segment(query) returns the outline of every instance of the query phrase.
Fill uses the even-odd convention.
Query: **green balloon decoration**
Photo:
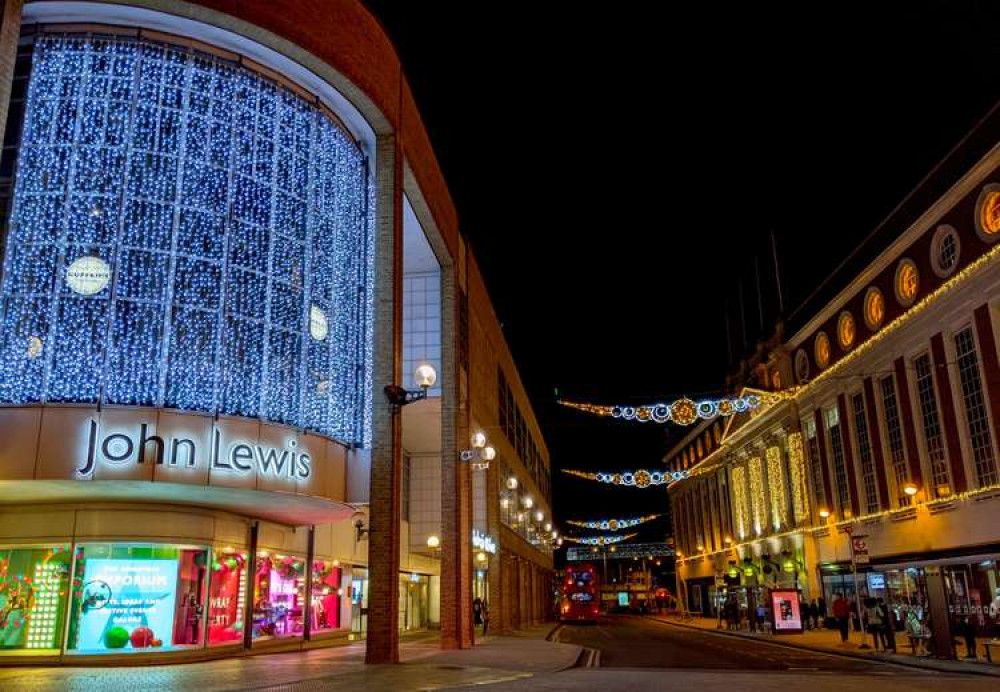
[[[230,557],[226,562],[228,568],[230,569],[234,569],[237,567],[238,563],[236,559],[232,557]]]
[[[119,649],[124,648],[129,641],[130,637],[129,632],[124,628],[119,626],[115,626],[106,631],[104,637],[104,642],[107,649]]]

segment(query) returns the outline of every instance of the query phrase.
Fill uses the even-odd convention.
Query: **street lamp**
[[[903,487],[903,492],[907,495],[911,497],[915,496],[919,492],[919,488],[912,482],[907,482]]]
[[[471,444],[472,448],[460,451],[460,459],[465,462],[471,462],[471,468],[478,470],[485,470],[489,468],[489,464],[496,456],[496,452],[495,448],[488,444],[487,436],[482,431],[478,431],[472,435]]]
[[[414,380],[421,390],[407,390],[400,385],[392,384],[384,386],[384,393],[395,411],[404,406],[426,398],[428,389],[435,384],[437,377],[434,367],[427,363],[422,363],[414,370]]]
[[[825,508],[821,508],[818,513],[821,518],[825,520],[826,519],[830,516],[830,512],[829,510]]]
[[[438,536],[434,535],[429,535],[426,541],[427,547],[432,550],[440,549],[440,540]]]

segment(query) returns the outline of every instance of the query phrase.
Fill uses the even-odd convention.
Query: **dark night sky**
[[[483,2],[369,1],[396,44],[458,209],[462,230],[472,244],[549,445],[554,468],[656,468],[664,450],[663,429],[601,421],[555,407],[553,392],[613,404],[719,391],[728,367],[723,306],[728,295],[738,331],[737,290],[741,280],[747,294],[748,344],[759,335],[752,257],[761,256],[767,329],[777,314],[768,232],[776,233],[787,312],[801,301],[1000,98],[1000,4],[987,2],[825,3],[706,3],[651,15],[652,3],[504,2],[487,11]],[[662,510],[662,492],[600,488],[554,471],[556,519]],[[662,538],[665,522],[645,531],[643,538]]]

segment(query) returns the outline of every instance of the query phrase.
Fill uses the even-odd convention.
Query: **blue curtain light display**
[[[370,443],[372,303],[373,191],[364,156],[355,142],[318,106],[266,77],[231,62],[184,48],[142,40],[69,36],[40,36],[35,45],[0,297],[0,403],[73,402],[155,406],[259,418],[313,430],[347,443]]]

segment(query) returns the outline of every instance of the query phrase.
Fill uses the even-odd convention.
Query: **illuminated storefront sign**
[[[213,470],[227,470],[245,474],[257,469],[259,473],[292,478],[308,479],[311,473],[311,458],[309,454],[300,452],[294,439],[288,441],[286,448],[282,449],[241,441],[233,442],[220,451],[221,430],[214,426],[211,433],[211,445],[206,459],[204,450],[200,452],[194,438],[164,438],[148,432],[151,426],[142,422],[134,434],[120,432],[102,435],[98,421],[91,419],[88,428],[86,457],[76,471],[77,476],[90,476],[98,464],[120,465],[134,463],[139,464],[148,463],[195,468],[205,462]]]
[[[491,536],[482,533],[475,529],[472,531],[472,543],[473,547],[491,554],[496,554],[496,545],[494,540]]]

